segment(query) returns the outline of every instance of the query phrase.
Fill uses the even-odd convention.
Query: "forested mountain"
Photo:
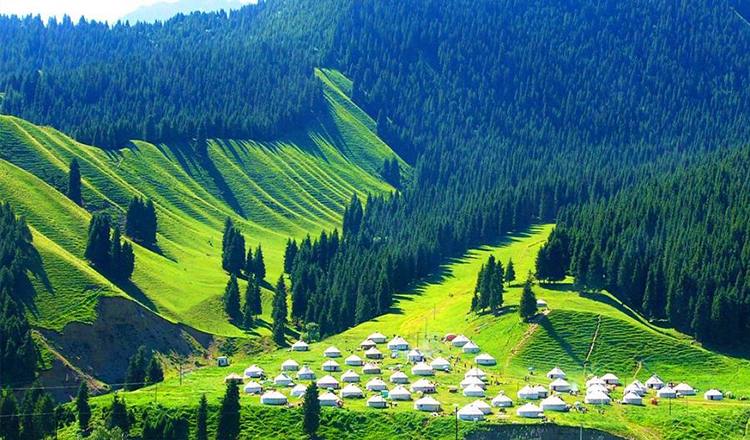
[[[194,11],[207,12],[218,11],[223,10],[227,11],[241,8],[246,2],[238,0],[180,0],[176,1],[163,1],[148,5],[144,5],[122,17],[122,21],[129,21],[130,23],[143,22],[165,21],[178,14],[188,14]]]

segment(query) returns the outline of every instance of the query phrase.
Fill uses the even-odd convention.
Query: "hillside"
[[[231,0],[179,0],[166,2],[164,1],[142,6],[123,16],[121,20],[133,23],[140,22],[146,22],[165,21],[177,14],[189,14],[195,11],[204,12],[208,12],[224,10],[226,12],[240,8],[249,1]]]

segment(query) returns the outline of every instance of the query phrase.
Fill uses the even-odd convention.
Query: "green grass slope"
[[[225,217],[232,217],[253,247],[262,244],[270,283],[281,273],[284,245],[288,237],[299,238],[338,226],[344,208],[352,194],[382,193],[394,190],[380,179],[377,170],[393,152],[374,133],[374,122],[351,102],[342,87],[352,88],[348,80],[336,72],[319,70],[315,72],[325,90],[326,109],[311,118],[305,129],[271,142],[228,140],[209,140],[206,154],[196,154],[193,145],[155,145],[134,140],[132,147],[111,152],[84,145],[51,128],[36,126],[17,118],[0,115],[0,198],[11,202],[18,213],[25,216],[34,230],[47,281],[35,280],[37,293],[32,319],[35,325],[58,330],[72,320],[90,321],[95,318],[96,297],[101,294],[128,295],[169,319],[186,323],[205,332],[240,337],[246,334],[228,323],[221,309],[221,295],[228,278],[220,268],[221,234]],[[134,194],[154,199],[159,220],[157,253],[136,246],[136,268],[132,283],[115,287],[87,267],[82,259],[90,211],[105,209],[120,220]],[[76,156],[82,168],[85,210],[69,202],[62,194],[70,160]],[[256,332],[268,332],[261,324]]]

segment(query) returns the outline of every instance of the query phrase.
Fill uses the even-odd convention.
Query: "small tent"
[[[479,399],[478,399],[473,402],[470,404],[480,410],[484,414],[486,415],[491,413],[492,409],[490,405],[484,401]]]
[[[287,402],[287,398],[282,393],[275,391],[268,391],[261,396],[260,400],[261,404],[270,405],[285,405]]]
[[[351,355],[345,359],[345,364],[349,366],[362,366],[363,364],[363,359],[356,355]]]
[[[281,367],[282,371],[297,371],[299,368],[299,364],[295,361],[292,359],[288,359],[281,364]]]
[[[262,386],[258,383],[253,381],[249,381],[251,382],[246,383],[243,388],[245,393],[250,394],[260,394],[262,391]]]
[[[320,379],[316,382],[318,388],[325,389],[335,389],[339,388],[339,381],[330,375],[326,375]]]
[[[376,364],[372,362],[368,362],[368,363],[364,365],[363,370],[362,370],[364,374],[380,374],[381,372],[381,368]]]
[[[545,309],[549,306],[548,305],[546,301],[542,299],[538,299],[536,303],[538,309]]]
[[[406,340],[399,336],[395,336],[387,345],[387,348],[392,351],[402,351],[409,350],[410,346]]]
[[[606,373],[606,374],[601,377],[601,378],[605,383],[607,385],[619,385],[620,383],[619,378],[613,374],[611,373]]]
[[[609,394],[609,389],[605,386],[599,384],[595,384],[587,388],[586,392],[588,393],[597,392],[601,392],[605,394]]]
[[[294,385],[292,378],[287,375],[288,374],[282,373],[280,374],[274,378],[274,385],[279,386],[284,386],[282,387],[290,386]]]
[[[229,366],[229,359],[225,356],[219,356],[217,359],[217,366],[220,367],[225,367]]]
[[[296,397],[299,398],[303,397],[306,393],[306,391],[307,387],[305,385],[299,384],[295,386],[290,390],[290,396]]]
[[[569,383],[565,380],[561,378],[558,378],[553,381],[549,386],[550,390],[563,393],[564,392],[569,392],[571,391],[571,387]]]
[[[606,382],[598,376],[594,376],[586,382],[586,388],[589,388],[595,385],[599,385],[607,387],[606,386]]]
[[[351,383],[360,382],[360,375],[354,371],[353,370],[349,370],[344,373],[343,373],[341,377],[341,381],[347,383]]]
[[[485,365],[489,366],[496,365],[496,361],[495,358],[490,355],[486,353],[483,353],[475,357],[475,363],[479,365]]]
[[[623,404],[634,405],[642,405],[642,397],[639,395],[633,392],[629,392],[624,395],[622,402]]]
[[[335,372],[340,371],[340,367],[338,363],[334,360],[330,360],[325,362],[322,364],[322,370],[324,371],[331,372]]]
[[[407,354],[407,358],[408,362],[419,363],[417,362],[422,362],[426,359],[424,355],[418,348],[414,348]]]
[[[516,412],[517,416],[527,418],[539,418],[543,417],[542,409],[538,406],[532,403],[528,403],[518,408]]]
[[[296,342],[291,346],[292,351],[308,351],[309,349],[309,345],[305,342],[301,340],[300,340]]]
[[[344,398],[359,398],[363,397],[363,392],[360,388],[353,384],[346,385],[341,391],[341,396]]]
[[[435,399],[431,397],[427,396],[422,398],[418,400],[414,403],[414,409],[419,411],[423,411],[430,412],[440,411],[441,407],[439,402]]]
[[[513,406],[513,403],[511,398],[504,394],[498,394],[497,396],[493,398],[491,402],[493,406],[498,407],[509,407]]]
[[[652,389],[657,390],[661,389],[665,385],[664,383],[658,375],[653,375],[647,380],[645,384],[648,389]]]
[[[480,347],[475,343],[472,341],[468,341],[462,348],[463,353],[469,354],[473,353],[477,353],[480,351]]]
[[[451,344],[455,347],[461,348],[462,347],[469,342],[468,338],[462,334],[461,334],[457,336],[451,341]]]
[[[329,391],[319,396],[319,402],[321,406],[327,406],[332,407],[341,406],[342,402],[337,395]]]
[[[401,386],[397,386],[391,390],[388,394],[388,398],[392,400],[411,400],[411,393],[405,387]]]
[[[567,377],[565,373],[559,367],[555,367],[547,373],[547,377],[551,379],[566,379]]]
[[[485,395],[485,390],[481,387],[477,385],[469,385],[463,389],[463,395],[467,397],[484,397]]]
[[[461,388],[465,388],[472,385],[478,386],[483,388],[485,385],[484,381],[483,381],[477,377],[471,376],[470,376],[460,382],[460,384]]]
[[[387,390],[387,384],[382,379],[378,378],[374,378],[369,381],[368,381],[366,385],[366,389],[370,391],[380,391]]]
[[[605,393],[600,391],[595,391],[587,394],[584,401],[588,404],[601,405],[610,404],[611,400],[609,396]]]
[[[520,399],[525,399],[534,400],[539,399],[539,394],[535,387],[527,385],[517,391],[517,397]]]
[[[387,406],[387,402],[385,398],[378,394],[371,397],[367,400],[367,405],[368,407],[377,408],[386,408]]]
[[[342,352],[337,348],[333,346],[331,346],[326,349],[323,353],[324,356],[330,358],[337,358],[342,356]]]
[[[484,380],[486,379],[486,373],[482,370],[479,368],[475,367],[470,369],[466,372],[464,376],[465,378],[474,377]]]
[[[236,373],[232,373],[230,374],[224,378],[224,383],[229,383],[234,382],[240,384],[243,382],[243,377]]]
[[[471,404],[468,404],[458,410],[457,415],[459,419],[467,421],[480,421],[484,419],[484,414],[482,411]]]
[[[623,391],[624,394],[628,394],[631,393],[642,397],[643,396],[645,395],[645,389],[643,389],[632,383],[625,387]]]
[[[553,395],[546,398],[541,401],[540,406],[543,411],[568,411],[568,406],[561,398],[556,395]]]
[[[410,390],[413,392],[418,392],[427,393],[427,394],[436,392],[436,388],[434,384],[430,381],[426,379],[419,379],[411,385]]]
[[[391,375],[389,379],[391,383],[401,384],[405,384],[409,382],[408,376],[404,373],[400,371],[396,371]]]
[[[549,392],[544,386],[540,385],[535,385],[534,388],[537,391],[539,398],[545,398],[548,396]]]
[[[368,339],[366,339],[360,344],[360,348],[363,350],[366,350],[372,348],[376,346],[376,343]]]
[[[679,384],[673,389],[681,396],[692,396],[696,394],[696,390],[686,383],[683,382]]]
[[[386,336],[380,333],[376,332],[371,334],[370,334],[367,339],[377,344],[385,343],[387,340]]]
[[[244,372],[244,376],[247,378],[260,378],[264,376],[264,370],[256,365],[252,365],[245,369]]]
[[[445,359],[441,357],[438,357],[431,362],[430,365],[434,370],[443,371],[449,371],[451,370],[451,366],[449,362]]]
[[[657,396],[661,398],[673,399],[677,397],[677,392],[672,388],[668,386],[667,386],[660,388],[657,392]]]
[[[704,399],[709,400],[721,400],[723,399],[723,395],[721,391],[714,389],[713,389],[706,391],[704,394]]]
[[[384,357],[383,356],[382,352],[375,347],[373,347],[365,351],[365,357],[369,359],[381,359]]]
[[[412,375],[425,376],[432,376],[435,374],[433,368],[428,364],[424,362],[420,362],[414,366],[411,370]]]
[[[316,377],[314,371],[307,366],[304,366],[297,372],[296,377],[299,380],[314,380]]]

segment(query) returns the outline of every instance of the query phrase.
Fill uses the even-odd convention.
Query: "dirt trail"
[[[584,363],[588,363],[590,357],[595,347],[596,340],[597,340],[602,320],[601,315],[598,315],[598,320],[594,335],[593,336],[589,350],[584,361]]]
[[[506,356],[505,369],[507,369],[509,365],[510,361],[514,356],[520,349],[532,336],[539,326],[539,321],[548,315],[552,310],[546,309],[540,314],[536,316],[532,319],[532,324],[528,328],[524,334],[518,341],[514,347],[510,350],[508,356]]]

